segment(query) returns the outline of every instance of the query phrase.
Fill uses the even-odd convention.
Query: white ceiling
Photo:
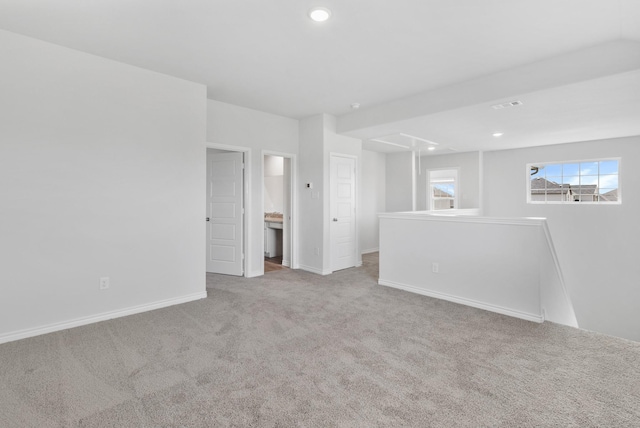
[[[459,151],[482,150],[493,150],[620,137],[640,134],[640,70],[599,79],[526,94],[516,98],[523,101],[523,106],[499,110],[492,109],[490,103],[440,112],[418,119],[407,120],[400,125],[404,132],[414,135],[428,135],[432,140],[442,142],[433,153],[438,154],[441,150],[454,149]],[[505,133],[497,138],[492,136],[495,131]]]
[[[493,150],[640,135],[640,42],[616,41],[581,50],[571,54],[548,59],[479,79],[424,93],[340,117],[339,130],[344,133],[365,140],[365,147],[371,150],[389,152],[403,151],[396,145],[381,145],[379,135],[387,135],[400,132],[437,142],[436,150],[427,154],[440,154],[452,151]],[[492,106],[518,100],[522,105],[495,110]],[[498,139],[491,134],[504,133]],[[409,148],[415,144],[404,144]]]
[[[185,0],[0,0],[0,28],[207,85],[209,98],[294,118],[321,113],[335,114],[343,124],[380,109],[417,94],[437,94],[442,87],[464,95],[465,83],[549,59],[562,57],[582,49],[622,40],[640,42],[640,0],[274,0]],[[415,115],[373,114],[358,127],[347,126],[349,134],[366,138],[403,132],[440,143],[438,147],[469,150],[528,145],[545,141],[563,142],[640,133],[632,118],[640,117],[638,75],[631,68],[614,70],[574,82],[542,82],[531,91],[514,92],[508,95],[523,96],[524,105],[504,113],[501,122],[486,106],[490,99],[471,99],[450,105],[444,99],[440,107]],[[322,25],[307,19],[307,11],[318,4],[332,9],[332,18]],[[486,135],[498,128],[506,133],[499,143]],[[496,85],[496,101],[508,101],[499,89]],[[350,104],[358,101],[363,107],[351,113]],[[518,73],[524,79],[537,79],[526,72]]]

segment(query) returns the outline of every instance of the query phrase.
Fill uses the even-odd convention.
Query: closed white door
[[[243,177],[243,152],[231,152],[227,153],[207,153],[207,272],[226,274],[239,276],[243,275]]]
[[[332,155],[330,159],[330,211],[331,217],[330,221],[331,251],[331,270],[334,271],[356,266],[356,162],[355,158]]]

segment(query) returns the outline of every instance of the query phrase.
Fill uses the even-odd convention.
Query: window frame
[[[460,179],[459,181],[460,170],[459,167],[446,167],[442,168],[435,168],[426,170],[427,187],[426,185],[427,207],[427,211],[444,211],[458,209],[459,207]],[[454,187],[454,193],[453,198],[438,198],[434,199],[432,192],[432,184],[438,184],[438,178],[432,183],[431,172],[444,172],[451,171],[455,173],[450,177]],[[441,209],[434,209],[434,205],[435,200],[453,200],[453,208]]]
[[[540,162],[526,163],[526,203],[534,205],[622,205],[622,161],[621,157],[606,157],[604,158],[560,161]],[[574,164],[578,164],[598,162],[604,162],[608,161],[618,161],[617,178],[618,178],[617,195],[617,201],[577,201],[572,199],[568,200],[548,201],[550,200],[537,201],[531,200],[531,167],[540,166]],[[601,175],[612,175],[610,174],[602,174],[598,171],[597,177],[599,183]],[[583,177],[580,173],[578,176]],[[597,189],[599,190],[599,185]]]

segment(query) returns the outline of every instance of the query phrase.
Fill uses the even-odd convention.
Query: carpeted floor
[[[376,285],[377,263],[375,254],[366,256],[364,266],[324,277],[296,270],[283,270],[253,279],[208,275],[208,299],[0,345],[0,427],[56,427],[60,426],[115,427],[226,427],[378,427],[525,426],[640,427],[640,344],[547,323],[536,324]]]

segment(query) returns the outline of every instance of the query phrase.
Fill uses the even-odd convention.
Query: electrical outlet
[[[314,249],[314,253],[317,257],[318,255],[319,257],[320,253],[319,247],[315,247]]]
[[[439,273],[439,263],[434,263],[436,262],[432,263],[432,272],[435,273]]]
[[[108,289],[110,286],[110,281],[109,277],[101,277],[99,281],[99,286],[100,290]]]

